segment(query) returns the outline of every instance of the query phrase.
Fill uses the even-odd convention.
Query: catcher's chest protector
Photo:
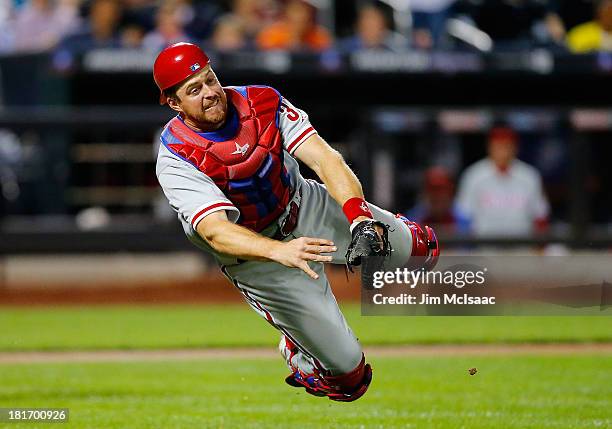
[[[206,133],[200,134],[192,130],[177,117],[171,120],[163,130],[162,135],[169,149],[183,159],[189,162],[212,179],[215,183],[240,211],[239,224],[258,232],[264,229],[284,211],[290,198],[290,179],[283,162],[284,155],[281,136],[277,120],[281,95],[271,88],[263,87],[224,88],[228,98],[228,104],[233,105],[235,111],[232,117],[228,116],[228,123],[225,128],[235,127],[235,132]]]

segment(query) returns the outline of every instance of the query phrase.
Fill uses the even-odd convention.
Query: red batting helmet
[[[180,42],[169,46],[160,52],[155,61],[153,69],[154,79],[160,90],[160,104],[165,104],[167,99],[163,91],[179,83],[200,71],[209,63],[209,59],[205,52],[197,46],[193,44],[184,42]]]

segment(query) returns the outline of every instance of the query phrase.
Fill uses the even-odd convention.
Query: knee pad
[[[440,253],[440,249],[438,240],[434,230],[427,225],[423,227],[415,222],[409,220],[403,216],[397,213],[396,217],[402,220],[409,229],[412,237],[412,248],[411,257],[416,257],[416,259],[411,258],[412,262],[408,261],[407,268],[411,270],[415,270],[419,269],[430,270],[434,268],[439,258]]]

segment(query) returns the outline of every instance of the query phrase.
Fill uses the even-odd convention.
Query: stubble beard
[[[215,130],[221,127],[224,123],[226,118],[227,112],[227,105],[225,108],[215,112],[207,112],[203,109],[196,114],[190,116],[191,121],[195,123],[201,130],[206,131]],[[219,100],[219,103],[222,103],[222,100]]]

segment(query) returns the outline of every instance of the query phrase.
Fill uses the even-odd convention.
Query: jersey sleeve
[[[299,146],[309,137],[317,132],[311,124],[307,115],[304,111],[293,106],[286,98],[282,97],[281,100],[279,116],[279,127],[283,140],[284,148],[292,155]]]
[[[532,212],[534,219],[546,219],[549,215],[550,207],[547,199],[544,192],[541,176],[536,172],[534,172],[534,176],[533,183],[534,181],[532,200]]]
[[[173,209],[186,221],[191,224],[194,230],[202,219],[215,212],[225,210],[229,219],[234,223],[238,220],[240,212],[207,175],[201,172],[188,163],[170,156],[165,156],[162,162],[158,160],[157,176],[164,193]],[[161,151],[166,150],[162,146]]]
[[[476,194],[475,189],[474,172],[473,168],[468,168],[460,180],[454,207],[456,213],[458,217],[467,222],[467,221],[471,220],[474,214],[473,211],[475,207],[475,196]]]

